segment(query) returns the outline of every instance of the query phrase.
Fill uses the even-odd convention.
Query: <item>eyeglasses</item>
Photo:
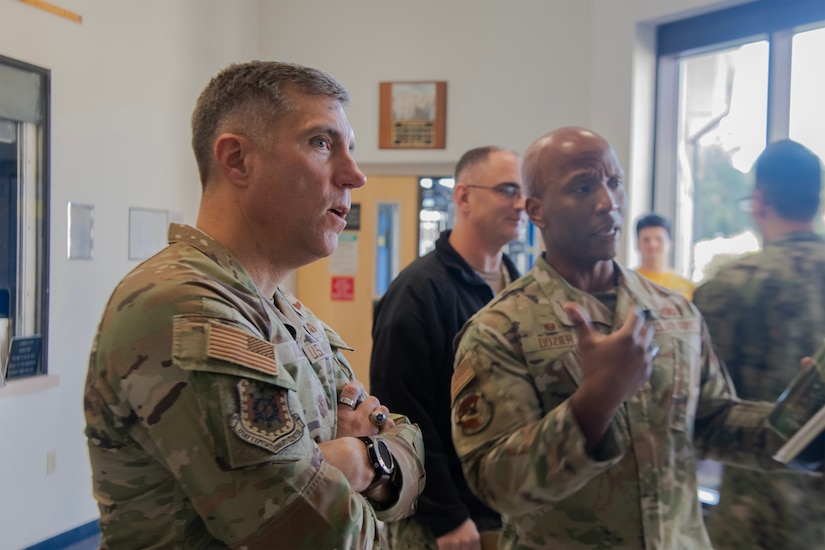
[[[508,182],[504,183],[501,183],[494,186],[485,186],[465,184],[468,188],[477,188],[490,190],[509,200],[517,200],[521,199],[523,195],[521,186],[515,183]]]

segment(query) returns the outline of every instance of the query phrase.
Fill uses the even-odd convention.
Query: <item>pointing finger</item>
[[[638,306],[634,306],[630,311],[622,326],[619,330],[619,332],[624,332],[633,335],[640,335],[643,339],[646,335],[641,332],[645,324],[645,319],[646,317],[642,309]]]
[[[579,342],[587,341],[592,338],[593,330],[591,319],[588,313],[583,307],[576,303],[572,302],[568,302],[563,307],[574,326]]]

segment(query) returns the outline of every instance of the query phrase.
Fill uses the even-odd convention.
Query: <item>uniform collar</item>
[[[768,242],[765,246],[779,245],[784,243],[793,242],[803,242],[807,241],[820,242],[825,242],[825,240],[818,234],[812,231],[795,231],[784,234],[772,241]]]
[[[169,245],[179,244],[193,247],[220,266],[224,270],[228,272],[242,285],[260,295],[258,288],[241,263],[224,245],[200,229],[188,225],[172,223],[169,227],[168,234]]]
[[[588,313],[594,325],[601,325],[607,327],[618,328],[627,316],[632,307],[637,306],[646,311],[651,318],[655,318],[655,311],[645,298],[646,294],[638,278],[628,270],[613,260],[613,264],[617,274],[617,297],[615,313],[610,311],[600,300],[593,295],[575,288],[554,269],[542,256],[536,262],[533,269],[534,278],[542,289],[560,323],[569,327],[574,326],[563,308],[564,304],[571,301],[580,304]]]

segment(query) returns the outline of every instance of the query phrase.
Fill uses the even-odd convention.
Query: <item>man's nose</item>
[[[352,155],[348,151],[344,156],[342,163],[338,168],[334,183],[339,186],[344,186],[354,188],[358,188],[363,187],[366,183],[366,175],[361,171]]]
[[[620,198],[616,196],[615,191],[610,189],[605,183],[599,186],[597,198],[597,211],[602,212],[611,212],[619,209]]]

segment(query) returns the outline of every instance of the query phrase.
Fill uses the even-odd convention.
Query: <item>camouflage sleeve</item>
[[[694,291],[693,301],[704,317],[713,340],[713,344],[720,358],[729,363],[736,364],[737,350],[737,343],[742,335],[738,334],[740,325],[738,317],[741,313],[743,305],[743,298],[739,293],[745,281],[737,281],[733,279],[734,272],[730,270],[723,270],[714,278],[704,283]],[[737,385],[737,372],[731,372],[734,383]]]
[[[416,502],[425,485],[424,454],[424,447],[421,432],[417,425],[410,423],[406,416],[392,414],[392,419],[397,423],[395,427],[382,433],[381,437],[385,440],[392,454],[401,475],[399,496],[395,503],[384,509],[376,510],[377,518],[383,521],[396,521],[404,518],[414,513]]]
[[[400,492],[396,501],[387,508],[376,509],[376,516],[383,521],[396,521],[412,514],[415,510],[415,504],[425,484],[424,457],[424,445],[420,429],[416,424],[412,424],[406,416],[393,414],[392,417],[396,424],[395,428],[383,432],[382,436],[392,453],[401,474]],[[322,323],[335,355],[337,368],[335,384],[337,393],[349,382],[356,379],[355,373],[340,350],[349,349],[340,337],[330,328]]]
[[[172,374],[137,381],[125,389],[132,403],[153,403],[153,410],[145,416],[146,437],[142,444],[171,471],[213,537],[235,548],[272,548],[274,544],[287,548],[368,547],[378,544],[374,511],[365,498],[353,491],[343,474],[323,460],[322,454],[304,426],[302,406],[290,375],[258,357],[256,349],[267,349],[251,333],[224,321],[196,316],[179,316],[174,321],[173,362],[180,369],[166,369]]]
[[[701,388],[696,411],[694,442],[700,456],[746,467],[762,469],[778,469],[784,466],[770,458],[782,444],[766,420],[774,404],[767,402],[743,401],[738,399],[732,382],[723,363],[719,361],[713,347],[707,325],[703,321],[702,326]]]
[[[616,464],[623,454],[624,442],[619,432],[611,428],[602,441],[595,457],[589,456],[585,450],[585,439],[566,400],[551,410],[545,412],[538,398],[536,384],[542,383],[531,376],[517,347],[506,335],[513,334],[513,324],[496,312],[484,311],[465,328],[457,350],[456,367],[452,383],[452,409],[453,439],[469,485],[479,498],[493,508],[509,515],[518,515],[563,499],[580,489],[586,482]]]

